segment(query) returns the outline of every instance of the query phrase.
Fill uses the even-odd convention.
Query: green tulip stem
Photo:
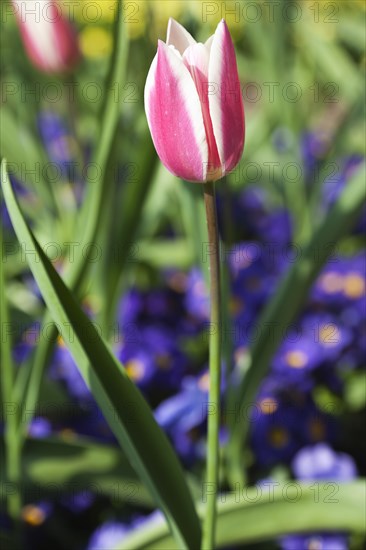
[[[207,464],[206,485],[202,493],[208,496],[203,529],[202,550],[212,550],[215,544],[216,508],[216,498],[218,482],[219,462],[219,442],[220,408],[221,352],[221,310],[220,287],[220,266],[219,241],[214,182],[206,182],[204,186],[204,199],[206,211],[209,244],[210,294],[211,305],[209,335],[209,368],[210,378],[209,401],[208,427],[207,444]]]

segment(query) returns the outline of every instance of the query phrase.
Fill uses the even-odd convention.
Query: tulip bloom
[[[79,58],[79,51],[76,34],[71,25],[63,16],[60,9],[57,4],[56,0],[48,0],[47,2],[30,0],[12,0],[12,2],[26,52],[30,60],[36,68],[44,72],[51,73],[62,73],[71,69],[75,64]]]
[[[169,19],[166,43],[158,41],[158,50],[149,71],[145,88],[145,110],[154,145],[161,160],[167,169],[175,175],[189,181],[202,182],[217,180],[233,169],[239,161],[243,150],[245,129],[244,112],[234,48],[228,28],[224,20],[219,23],[215,33],[204,44],[196,42],[186,29],[174,20]]]

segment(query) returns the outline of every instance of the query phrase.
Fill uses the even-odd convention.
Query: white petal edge
[[[196,41],[186,29],[182,25],[172,18],[170,18],[168,22],[166,43],[168,46],[172,45],[178,50],[181,55],[183,55],[184,51],[190,46],[196,43]]]

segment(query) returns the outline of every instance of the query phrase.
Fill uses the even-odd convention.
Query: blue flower
[[[305,173],[305,179],[310,185],[315,183],[317,180],[319,166],[329,147],[329,140],[326,135],[324,135],[319,132],[312,132],[308,131],[302,136],[301,145],[301,152]]]
[[[181,286],[174,290],[171,285],[173,276],[171,272],[166,274],[170,286],[146,292],[135,289],[128,292],[122,300],[119,313],[119,321],[122,333],[120,341],[116,347],[116,353],[126,369],[129,375],[144,392],[146,396],[151,397],[153,393],[166,397],[167,393],[179,389],[182,378],[191,371],[191,362],[183,348],[187,339],[199,335],[204,326],[202,319],[187,310],[185,302],[186,295],[181,292]],[[186,289],[187,277],[184,281]]]
[[[74,398],[76,402],[82,405],[89,404],[94,401],[91,393],[77,367],[69,350],[65,345],[61,337],[60,337],[54,352],[49,371],[50,378],[64,384],[70,396]]]
[[[119,306],[119,310],[118,317],[121,323],[121,328],[123,328],[131,323],[132,324],[136,322],[142,314],[144,310],[144,296],[142,292],[135,288],[131,288],[126,292],[121,301]]]
[[[347,537],[343,535],[322,534],[320,535],[313,534],[315,535],[290,535],[281,539],[281,544],[282,550],[347,550],[349,549]]]
[[[232,290],[235,299],[242,302],[244,307],[249,307],[255,314],[266,301],[273,292],[276,278],[270,271],[266,263],[268,256],[266,251],[262,244],[254,242],[236,244],[230,251],[228,256],[230,272],[232,277]],[[236,316],[244,310],[237,311],[234,309],[233,312]]]
[[[317,279],[312,289],[311,297],[313,302],[338,310],[345,306],[350,305],[360,308],[362,313],[365,314],[366,308],[365,304],[366,290],[366,259],[365,252],[364,251],[351,257],[347,257],[335,256],[325,267]]]
[[[95,530],[88,543],[87,550],[102,550],[111,549],[114,547],[124,539],[126,535],[130,530],[126,525],[116,521],[107,521]]]
[[[301,322],[302,332],[312,339],[314,343],[318,348],[323,361],[329,361],[333,362],[337,360],[345,349],[352,343],[352,333],[350,329],[339,321],[337,317],[326,313],[314,314],[305,315]]]
[[[76,154],[77,144],[67,127],[64,120],[56,113],[52,111],[42,111],[38,117],[38,126],[41,138],[48,155],[51,162],[56,164],[61,170],[61,173],[64,178],[68,178],[75,183],[75,176],[74,171],[76,166]]]
[[[42,438],[46,437],[52,433],[52,427],[51,423],[48,419],[41,417],[34,417],[31,421],[28,428],[28,433],[31,437],[38,438]]]
[[[165,520],[160,510],[156,510],[147,516],[139,516],[131,520],[127,523],[122,523],[118,521],[109,520],[104,523],[95,530],[88,543],[87,550],[111,550],[125,539],[127,535],[133,531],[151,524],[158,525],[164,522]]]
[[[294,454],[300,446],[298,438],[298,429],[304,419],[304,407],[296,405],[295,406],[285,402],[277,392],[267,392],[263,389],[257,400],[251,416],[251,444],[258,464],[265,467],[281,462],[287,462]]]
[[[155,410],[155,418],[160,425],[172,439],[175,448],[185,462],[191,464],[198,458],[202,457],[203,453],[202,439],[204,434],[204,429],[207,417],[208,390],[209,378],[209,372],[205,371],[197,377],[186,377],[182,383],[182,388],[180,392],[162,402]]]
[[[335,316],[321,312],[319,313],[309,313],[303,316],[296,327],[287,332],[285,340],[283,341],[272,362],[272,373],[286,376],[288,385],[297,387],[303,391],[309,391],[320,380],[324,383],[330,383],[339,389],[336,379],[334,365],[340,363],[344,354],[349,348],[353,340],[353,332]]]
[[[285,340],[280,347],[272,362],[272,371],[275,375],[277,373],[287,378],[287,382],[289,386],[297,386],[303,391],[308,391],[314,386],[314,379],[311,372],[322,364],[323,358],[320,352],[320,346],[315,343],[311,338],[304,336],[297,338],[293,334],[294,340]]]
[[[313,446],[303,448],[297,453],[292,462],[292,468],[296,478],[303,481],[308,481],[327,480],[341,482],[352,481],[357,475],[357,470],[353,459],[348,455],[344,453],[337,453],[325,443],[320,443]],[[281,545],[283,550],[348,550],[348,537],[342,533],[317,533],[306,535],[289,535],[281,539]]]
[[[92,506],[96,499],[96,494],[88,490],[78,492],[74,493],[74,492],[70,495],[66,494],[62,495],[61,504],[74,514],[78,514],[83,512]]]
[[[154,365],[153,359],[149,351],[139,346],[133,345],[126,345],[119,350],[118,357],[121,361],[126,372],[136,385],[142,389],[148,389],[154,379],[156,372]]]
[[[325,480],[349,481],[353,479],[357,476],[357,469],[352,457],[344,453],[337,453],[330,448],[326,443],[319,443],[319,444],[301,449],[294,458],[292,464],[292,468],[296,478],[304,481]]]
[[[297,451],[306,444],[332,439],[334,430],[331,417],[321,412],[315,405],[310,395],[305,391],[289,385],[287,376],[270,374],[263,382],[258,394],[255,405],[252,410],[251,419],[251,443],[258,465],[266,467],[275,464],[291,460]]]
[[[210,308],[209,301],[209,293],[202,274],[199,269],[195,268],[188,274],[184,303],[186,310],[191,316],[201,321],[208,321],[209,319]]]

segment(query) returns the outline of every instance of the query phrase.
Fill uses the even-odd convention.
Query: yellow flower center
[[[271,445],[276,448],[281,448],[285,446],[288,442],[289,438],[287,431],[285,429],[278,427],[276,427],[271,430],[269,437]]]
[[[343,277],[335,272],[330,272],[321,276],[320,281],[320,285],[326,293],[333,294],[341,291],[343,287]]]
[[[125,369],[129,377],[133,380],[137,381],[141,379],[143,377],[145,369],[144,370],[144,365],[141,360],[135,359],[130,359],[125,365]]]
[[[336,325],[332,324],[328,324],[322,326],[319,332],[319,339],[321,343],[328,346],[332,346],[336,345],[339,341],[340,337],[340,331],[338,327]]]
[[[297,350],[298,351],[293,351],[287,352],[285,358],[286,358],[286,362],[290,367],[295,368],[300,368],[298,369],[305,367],[308,362],[308,356],[303,351]]]
[[[258,404],[260,409],[263,414],[273,414],[278,408],[278,404],[277,400],[272,397],[268,397],[261,400],[260,400]]]
[[[346,296],[353,299],[361,297],[365,294],[365,280],[360,274],[356,273],[349,273],[344,279],[343,289]]]
[[[322,548],[322,542],[318,539],[312,539],[309,541],[308,550],[321,550]]]
[[[44,511],[39,507],[33,504],[29,504],[24,507],[22,511],[22,517],[25,522],[33,526],[37,526],[41,525],[44,521],[46,517]]]

